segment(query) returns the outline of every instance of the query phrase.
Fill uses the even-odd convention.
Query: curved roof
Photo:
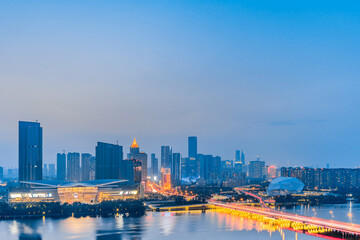
[[[298,193],[302,191],[304,187],[304,183],[303,183],[299,180],[295,178],[289,177],[278,177],[280,178],[273,179],[270,183],[266,191],[269,196],[280,195],[286,195],[296,193]]]
[[[51,187],[55,188],[64,187],[99,187],[116,184],[128,182],[128,180],[112,179],[104,179],[100,180],[96,180],[81,182],[70,182],[66,181],[48,180],[27,181],[19,181],[22,183],[40,187],[42,186],[45,187]]]

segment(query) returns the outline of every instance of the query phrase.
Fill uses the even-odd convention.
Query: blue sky
[[[232,159],[236,149],[244,149],[247,161],[255,160],[258,153],[268,164],[323,167],[328,163],[334,167],[358,167],[360,152],[360,3],[356,1],[141,1],[0,1],[0,166],[17,167],[17,125],[19,120],[39,120],[44,128],[44,162],[55,163],[56,153],[63,150],[93,153],[97,141],[118,142],[127,150],[135,136],[142,150],[159,154],[161,145],[172,145],[175,152],[187,153],[187,135],[198,135],[199,152],[219,155],[226,159]]]

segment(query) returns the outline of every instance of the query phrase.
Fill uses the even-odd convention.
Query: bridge
[[[208,203],[214,208],[222,212],[234,214],[239,216],[253,219],[264,222],[271,225],[286,229],[330,239],[360,239],[360,225],[356,224],[342,222],[306,216],[290,213],[280,211],[269,208],[263,208],[246,206],[236,203],[227,203],[211,200]]]

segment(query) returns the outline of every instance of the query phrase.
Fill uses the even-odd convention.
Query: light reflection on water
[[[49,239],[53,240],[62,239],[94,239],[98,240],[153,239],[168,239],[177,240],[184,239],[188,240],[193,239],[207,240],[218,239],[255,239],[259,240],[274,239],[319,239],[312,236],[301,234],[286,230],[278,230],[272,229],[260,222],[214,211],[208,211],[205,213],[197,212],[187,213],[189,212],[171,213],[168,212],[156,213],[149,212],[145,217],[131,218],[124,218],[120,217],[112,218],[76,218],[56,219],[22,220],[0,221],[0,233],[1,239],[11,240],[40,239]],[[332,209],[337,213],[340,211],[335,209],[350,210],[344,206],[342,208],[332,206],[316,208],[320,215]],[[311,206],[309,210],[301,207],[300,210],[311,215]],[[287,210],[300,213],[298,208]],[[357,208],[352,207],[353,211]]]

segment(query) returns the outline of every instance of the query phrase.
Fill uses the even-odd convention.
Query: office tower
[[[89,181],[92,173],[92,166],[91,162],[93,157],[91,154],[87,153],[82,153],[81,156],[81,180],[84,181]]]
[[[181,170],[180,172],[181,166],[181,157],[180,153],[173,153],[172,157],[171,168],[171,185],[173,186],[177,186],[181,185]]]
[[[66,178],[66,154],[64,153],[58,153],[57,156],[57,180],[62,181],[64,181]]]
[[[55,177],[55,164],[49,164],[48,167],[48,176],[51,178],[49,179],[54,179]]]
[[[265,163],[264,161],[260,161],[260,157],[258,155],[256,161],[250,161],[249,164],[249,178],[258,179],[264,179],[265,173]]]
[[[123,180],[128,180],[128,183],[126,183],[130,185],[134,184],[134,171],[135,173],[134,162],[131,160],[125,160],[123,161],[122,162],[121,175]]]
[[[140,152],[140,149],[137,143],[135,137],[134,140],[130,148],[130,152],[129,156],[130,160],[136,160],[138,161],[133,161],[134,163],[134,168],[138,169],[136,173],[138,173],[139,170],[141,174],[141,181],[146,181],[147,179],[147,154],[143,152]],[[134,178],[138,179],[137,178],[137,174],[136,174],[134,174]],[[138,162],[139,160],[141,163],[140,165]]]
[[[142,169],[143,171],[142,165],[142,161],[138,159],[134,158],[128,161],[131,161],[133,165],[133,182],[136,184],[140,184],[142,180]]]
[[[96,148],[95,171],[95,179],[121,179],[121,170],[123,158],[123,147],[118,145],[100,142],[98,142]]]
[[[171,188],[171,169],[169,168],[161,168],[161,185],[164,190],[170,190]]]
[[[195,136],[189,136],[188,139],[188,157],[191,158],[196,158],[197,154],[197,137]]]
[[[241,164],[245,165],[245,156],[243,151],[241,151],[241,155],[240,160]]]
[[[4,176],[4,174],[3,167],[0,167],[0,180],[2,180]]]
[[[43,132],[39,122],[28,122],[20,121],[19,124],[19,181],[27,181],[42,180],[42,136]]]
[[[152,153],[151,156],[151,162],[152,176],[154,180],[158,178],[159,174],[158,163],[158,157],[157,159],[154,153]]]
[[[48,165],[46,164],[44,164],[43,169],[43,178],[49,177],[48,176]]]
[[[67,180],[69,181],[73,181],[75,182],[80,181],[80,154],[75,152],[71,153],[68,153],[67,156]]]
[[[171,164],[172,150],[170,146],[161,146],[161,167],[164,168],[170,168],[171,166]]]
[[[235,164],[241,164],[241,157],[240,150],[236,150],[235,155]]]

